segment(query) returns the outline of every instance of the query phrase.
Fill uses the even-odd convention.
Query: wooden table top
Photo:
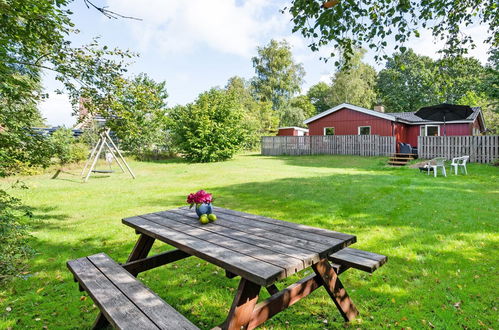
[[[188,253],[203,259],[262,286],[268,286],[277,280],[285,278],[299,271],[308,267],[331,254],[355,242],[356,236],[332,231],[217,207],[213,209],[218,218],[215,222],[203,225],[199,223],[195,210],[185,207],[166,211],[147,214],[123,219],[123,223],[146,235],[153,237]]]

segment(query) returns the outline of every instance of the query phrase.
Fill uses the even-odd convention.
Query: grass
[[[499,168],[487,165],[469,164],[469,176],[430,177],[409,168],[393,168],[385,166],[386,159],[338,156],[268,157],[248,154],[223,163],[189,164],[176,160],[161,162],[130,162],[138,178],[134,180],[121,173],[93,178],[86,184],[78,182],[77,168],[51,181],[50,174],[21,178],[31,189],[10,192],[21,197],[34,211],[31,244],[38,252],[29,262],[29,269],[0,290],[0,328],[89,328],[98,312],[90,299],[78,291],[65,265],[67,260],[103,251],[119,262],[125,261],[136,239],[133,230],[121,224],[120,218],[184,205],[187,193],[203,188],[215,194],[216,205],[358,235],[354,247],[388,255],[388,263],[372,275],[352,269],[342,275],[343,282],[360,311],[360,317],[348,327],[365,329],[392,327],[401,328],[497,328],[498,247]],[[138,277],[178,310],[201,328],[208,329],[222,322],[229,309],[238,280],[225,278],[222,270],[197,258],[189,258],[142,274]],[[317,290],[312,295],[265,323],[262,329],[334,329],[346,326],[324,290]],[[152,252],[164,251],[171,248],[157,241]],[[277,285],[281,288],[299,278],[294,277]],[[0,181],[4,187],[17,178]]]

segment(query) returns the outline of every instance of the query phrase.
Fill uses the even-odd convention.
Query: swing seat
[[[114,173],[114,171],[112,170],[92,170],[93,173]]]

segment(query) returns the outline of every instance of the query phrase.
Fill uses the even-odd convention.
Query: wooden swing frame
[[[84,182],[87,182],[91,174],[92,173],[96,172],[95,167],[100,156],[105,146],[117,163],[123,172],[125,172],[124,165],[134,180],[136,178],[135,175],[125,160],[120,151],[115,144],[109,135],[110,129],[101,132],[97,143],[92,150],[89,156],[81,173],[81,176]],[[88,169],[89,163],[91,165]]]

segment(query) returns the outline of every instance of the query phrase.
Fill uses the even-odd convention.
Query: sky
[[[157,81],[165,81],[169,96],[167,102],[169,106],[193,102],[199,94],[215,86],[225,86],[229,78],[235,75],[250,79],[254,74],[251,58],[256,55],[256,49],[267,44],[272,39],[288,41],[291,46],[295,61],[303,64],[306,74],[302,92],[320,81],[330,82],[330,78],[335,72],[333,61],[326,62],[320,59],[332,53],[332,47],[326,46],[318,52],[312,52],[307,46],[309,42],[298,33],[293,34],[290,14],[283,14],[279,11],[286,5],[286,1],[272,0],[218,0],[214,1],[198,0],[95,0],[94,3],[124,15],[141,18],[141,21],[126,19],[109,19],[95,10],[87,8],[82,0],[75,0],[70,7],[73,12],[72,19],[80,33],[69,37],[75,46],[90,42],[92,38],[98,36],[102,45],[127,49],[140,55],[129,68],[129,74],[133,75],[144,72]],[[60,86],[50,73],[45,73],[43,85],[50,97],[39,106],[48,125],[72,127],[76,122],[67,95],[54,93]],[[433,39],[429,31],[423,31],[420,38],[414,39],[407,43],[416,53],[437,59],[440,55],[436,52],[442,48],[442,43]],[[487,48],[482,41],[486,35],[486,27],[477,25],[466,28],[465,33],[470,34],[477,43],[477,47],[468,53],[484,63],[487,59]],[[374,52],[369,50],[364,60],[378,70],[382,69],[383,63],[374,62]],[[391,54],[391,50],[387,48],[386,53]]]

